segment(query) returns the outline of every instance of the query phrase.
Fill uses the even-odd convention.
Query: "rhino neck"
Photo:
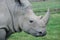
[[[17,13],[18,12],[14,9],[17,8],[15,1],[16,0],[6,0],[6,2],[8,9],[9,10],[12,22],[12,24],[11,24],[14,31],[15,32],[19,32],[20,30],[18,24],[18,18],[20,15],[21,14]],[[16,11],[16,12],[15,13],[15,11]]]

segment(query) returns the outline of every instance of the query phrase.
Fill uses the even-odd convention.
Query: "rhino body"
[[[25,32],[30,34],[34,36],[44,36],[46,33],[46,27],[45,27],[48,21],[49,17],[49,9],[48,11],[44,17],[43,18],[40,16],[36,16],[32,10],[31,7],[31,5],[28,0],[0,0],[0,40],[7,40],[7,37],[11,34],[17,32],[21,32],[21,30],[25,31]],[[29,24],[29,22],[30,22],[30,23]]]

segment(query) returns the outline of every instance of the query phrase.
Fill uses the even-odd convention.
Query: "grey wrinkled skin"
[[[7,40],[7,36],[8,37],[13,33],[17,32],[21,32],[21,30],[22,30],[27,33],[37,37],[44,36],[46,35],[46,26],[49,19],[49,14],[50,16],[49,12],[49,8],[46,14],[44,15],[46,16],[41,17],[43,16],[36,16],[33,11],[30,3],[28,0],[0,0],[0,40]]]

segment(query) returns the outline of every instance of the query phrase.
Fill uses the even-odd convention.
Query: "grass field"
[[[16,33],[11,35],[8,39],[9,40],[60,40],[60,12],[57,12],[54,11],[50,12],[51,14],[49,22],[46,28],[47,28],[47,35],[43,37],[35,37],[25,33],[26,32]],[[52,2],[41,2],[35,3],[37,2],[32,3],[34,12],[37,14],[35,15],[44,15],[44,14],[48,7],[51,9],[49,10],[52,10],[56,8],[58,8],[59,10],[60,6],[60,2],[59,4],[60,1],[56,1],[58,2],[54,1]]]

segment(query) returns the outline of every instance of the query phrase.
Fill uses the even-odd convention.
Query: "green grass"
[[[50,16],[50,19],[49,22],[46,28],[47,28],[47,35],[43,37],[34,37],[34,36],[27,34],[24,32],[12,34],[8,39],[8,40],[60,40],[60,12],[51,12],[51,16]],[[60,3],[59,2],[56,3],[56,2],[39,2],[39,3],[32,3],[33,4],[33,7],[36,7],[36,6],[39,8],[33,8],[34,12],[36,13],[36,15],[44,15],[45,12],[44,11],[46,11],[47,8],[49,7],[51,11],[51,9],[54,9],[54,8],[60,8]],[[37,5],[39,5],[37,6]],[[39,6],[39,7],[38,6]],[[39,11],[40,10],[40,11]],[[42,10],[42,11],[41,11]]]
[[[32,3],[33,7],[32,5],[34,12],[41,12],[46,11],[49,7],[51,11],[52,10],[56,8],[60,8],[60,0],[59,2],[53,1],[55,2],[51,1],[53,2],[49,1],[51,2],[47,1],[49,2],[45,1],[46,2],[34,2]]]

